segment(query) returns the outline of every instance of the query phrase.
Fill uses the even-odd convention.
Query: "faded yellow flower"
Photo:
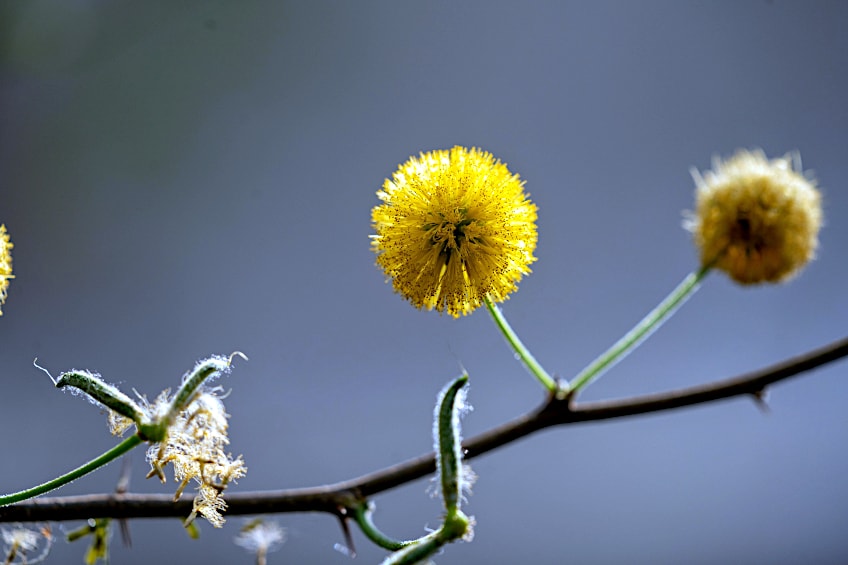
[[[454,317],[467,314],[480,306],[487,295],[496,302],[505,300],[535,260],[537,208],[523,191],[523,181],[489,153],[475,148],[469,149],[457,146],[449,150],[439,150],[423,153],[404,162],[376,195],[384,202],[372,209],[372,223],[376,234],[372,236],[372,249],[377,255],[377,263],[392,281],[394,289],[417,307],[446,311]]]
[[[12,526],[0,529],[0,540],[2,540],[4,565],[20,564],[33,564],[45,561],[50,551],[54,538],[49,525],[37,526],[30,525],[26,528],[20,524],[13,524]]]
[[[793,276],[815,256],[822,219],[821,198],[813,180],[802,173],[798,156],[789,155],[769,160],[762,151],[741,150],[728,160],[715,159],[713,169],[702,175],[693,169],[692,174],[696,183],[696,209],[690,225],[703,265],[713,264],[741,284],[784,281]]]
[[[12,259],[10,250],[14,247],[6,230],[5,225],[0,224],[0,307],[4,304],[7,296],[7,291],[10,279],[14,278],[12,268]],[[3,315],[2,308],[0,308],[0,317]]]
[[[152,468],[147,477],[158,476],[165,482],[164,467],[169,463],[173,464],[175,479],[179,484],[173,500],[178,500],[187,486],[193,481],[198,484],[192,512],[186,522],[192,522],[199,513],[215,527],[220,527],[225,523],[222,514],[227,505],[222,496],[229,483],[245,476],[247,469],[241,456],[234,459],[225,449],[229,442],[227,434],[228,422],[223,403],[215,393],[218,389],[202,390],[168,429],[167,438],[162,443],[151,445],[146,456]],[[151,405],[147,407],[150,414],[164,413],[170,406],[170,399],[166,391]]]
[[[265,565],[267,562],[267,554],[278,549],[286,540],[286,530],[273,521],[265,521],[261,519],[253,519],[242,527],[240,533],[234,538],[234,542],[248,551],[256,554],[256,561],[257,565]]]

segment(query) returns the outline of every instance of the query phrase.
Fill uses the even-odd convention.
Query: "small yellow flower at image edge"
[[[728,160],[714,159],[713,169],[702,174],[693,169],[692,174],[696,183],[696,211],[687,226],[692,232],[703,266],[710,265],[725,272],[739,284],[755,284],[765,282],[780,282],[790,279],[814,257],[818,242],[818,233],[822,224],[821,197],[814,180],[801,171],[800,158],[795,154],[769,160],[762,151],[740,150]]]
[[[12,259],[10,250],[14,247],[6,230],[6,226],[0,223],[0,307],[4,304],[7,296],[7,291],[9,284],[9,280],[14,277],[12,273]],[[0,317],[3,315],[2,308],[0,308]]]
[[[377,263],[392,282],[394,289],[416,307],[446,312],[455,317],[468,314],[483,304],[487,296],[494,302],[502,302],[514,291],[523,275],[530,273],[529,265],[535,261],[537,209],[524,192],[522,181],[490,153],[474,148],[457,147],[447,150],[435,150],[412,157],[400,166],[376,194],[383,203],[372,210],[372,226],[376,233],[370,237],[372,249],[377,255]]]

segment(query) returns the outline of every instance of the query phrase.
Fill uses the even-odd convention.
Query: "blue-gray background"
[[[15,276],[0,325],[1,490],[17,490],[71,467],[113,445],[101,413],[81,399],[54,391],[32,358],[55,373],[72,368],[94,369],[121,386],[154,396],[205,355],[240,350],[251,356],[229,375],[232,451],[243,454],[250,472],[233,491],[303,487],[351,478],[429,450],[432,405],[439,389],[465,365],[473,379],[464,433],[470,436],[528,410],[543,399],[538,386],[520,368],[484,311],[459,320],[413,309],[386,285],[369,249],[370,211],[382,181],[412,153],[459,144],[487,148],[521,175],[540,210],[538,261],[504,311],[548,370],[569,377],[618,337],[695,266],[695,251],[681,225],[681,212],[693,205],[689,167],[708,168],[713,154],[727,155],[740,147],[763,147],[772,157],[797,148],[824,188],[827,221],[818,260],[788,286],[744,289],[714,274],[694,298],[646,344],[586,392],[585,399],[620,397],[701,383],[768,364],[845,335],[847,306],[848,193],[848,3],[772,1],[734,2],[94,2],[3,2],[0,97],[0,216],[15,240]],[[480,477],[467,509],[478,521],[474,543],[451,546],[438,563],[844,563],[848,558],[848,412],[845,362],[772,388],[768,415],[746,398],[670,413],[548,431],[472,462]],[[135,521],[133,549],[113,548],[113,563],[187,562],[250,563],[250,557],[230,542],[243,519],[232,517],[222,532],[203,524],[202,542],[191,542],[175,521]],[[291,538],[271,563],[349,563],[332,545],[342,540],[338,524],[326,515],[281,515]],[[420,481],[377,498],[379,523],[391,534],[411,537],[438,523],[439,506]],[[121,467],[113,465],[64,489],[63,494],[110,491]],[[175,486],[146,481],[141,451],[134,455],[133,491],[170,493]],[[81,562],[84,547],[57,545],[53,562]],[[356,533],[362,563],[376,562],[384,555]]]

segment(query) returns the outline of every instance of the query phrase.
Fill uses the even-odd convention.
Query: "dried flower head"
[[[9,280],[14,277],[12,269],[12,259],[10,250],[14,247],[6,230],[5,225],[0,224],[0,307],[4,304],[7,296],[7,291],[9,284]],[[0,317],[2,315],[2,308],[0,308]]]
[[[377,255],[377,263],[392,281],[395,290],[417,307],[446,311],[454,317],[467,314],[480,306],[487,295],[494,301],[502,301],[517,288],[517,282],[530,271],[528,266],[535,260],[537,208],[523,191],[523,182],[487,151],[455,147],[451,149],[426,152],[403,163],[377,194],[383,203],[372,210],[372,221],[376,234],[372,236],[372,249]]]
[[[803,174],[797,155],[768,160],[763,152],[741,150],[728,160],[715,159],[713,169],[701,176],[696,169],[692,171],[696,186],[696,210],[688,227],[693,232],[703,265],[713,265],[741,284],[784,281],[793,276],[814,257],[818,242],[818,233],[822,223],[821,199],[814,180]]]
[[[199,513],[217,528],[224,524],[222,512],[227,507],[222,495],[228,484],[244,476],[247,470],[241,457],[235,459],[224,450],[229,441],[227,434],[227,416],[221,399],[215,394],[219,389],[201,390],[168,428],[166,440],[148,448],[147,458],[152,467],[148,477],[157,476],[164,482],[163,468],[169,463],[173,463],[175,479],[180,483],[174,497],[176,501],[190,482],[194,481],[199,485],[189,522]],[[165,412],[170,405],[167,393],[163,393],[148,409],[153,414]]]
[[[111,434],[120,437],[131,427],[136,424],[133,420],[122,415],[110,409],[107,414],[107,423]]]
[[[25,564],[34,564],[44,561],[49,553],[53,542],[53,536],[49,525],[32,528],[27,528],[17,523],[8,528],[0,528],[0,537],[3,543],[4,564],[20,563]]]
[[[239,534],[234,538],[234,542],[248,551],[257,555],[257,565],[264,565],[267,561],[267,554],[280,548],[286,542],[286,530],[277,523],[273,521],[266,521],[259,519],[254,519],[245,524],[241,529]]]

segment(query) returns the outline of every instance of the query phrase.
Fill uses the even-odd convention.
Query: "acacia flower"
[[[696,183],[696,210],[687,227],[692,231],[704,266],[711,265],[726,272],[733,280],[742,284],[783,281],[789,279],[813,258],[818,244],[818,233],[822,223],[821,199],[814,180],[803,174],[797,154],[768,160],[763,152],[741,150],[728,160],[714,159],[713,170],[702,175],[693,169],[692,174]]]
[[[418,308],[436,309],[456,317],[467,314],[480,306],[487,295],[496,303],[505,300],[535,260],[537,208],[523,191],[523,181],[489,153],[476,148],[468,149],[458,146],[448,150],[429,151],[404,162],[376,194],[383,203],[372,210],[372,249],[377,255],[377,263],[392,281],[394,289]]]
[[[10,279],[14,278],[12,268],[12,259],[10,250],[14,247],[6,230],[5,225],[0,224],[0,307],[4,304],[7,296],[7,291]],[[0,308],[0,317],[2,315],[2,308]]]

